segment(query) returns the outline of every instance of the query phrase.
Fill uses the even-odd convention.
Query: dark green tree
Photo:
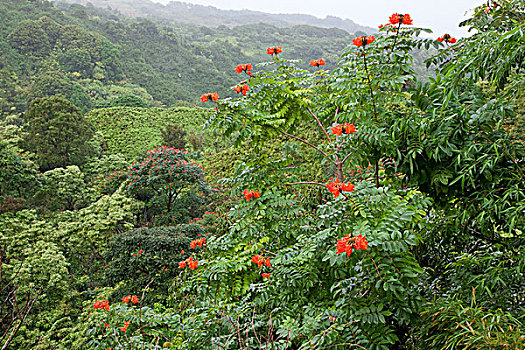
[[[175,124],[171,124],[166,126],[166,127],[162,132],[163,145],[173,147],[179,149],[184,149],[187,142],[187,133],[184,129],[179,126]]]
[[[106,265],[103,283],[108,286],[113,286],[123,282],[114,294],[118,299],[127,294],[137,294],[148,285],[157,292],[148,297],[148,299],[161,297],[161,302],[165,302],[165,297],[174,277],[178,275],[180,270],[178,263],[189,257],[190,241],[204,233],[200,225],[194,224],[185,224],[171,227],[167,226],[147,228],[138,228],[116,236],[109,246],[104,255],[104,261]]]
[[[54,44],[42,26],[41,21],[35,21],[27,20],[21,22],[11,33],[8,37],[10,44],[21,52],[36,57],[42,57],[48,54],[51,50]]]
[[[25,148],[36,154],[41,169],[46,170],[69,165],[82,165],[91,152],[91,147],[88,141],[94,136],[94,127],[83,116],[80,110],[61,95],[33,100],[30,109],[24,116],[25,122],[23,144]]]

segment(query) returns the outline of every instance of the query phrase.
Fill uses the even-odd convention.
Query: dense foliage
[[[79,109],[62,96],[58,95],[44,99],[37,99],[32,102],[29,110],[24,117],[24,128],[23,147],[34,152],[41,169],[47,170],[72,164],[78,165],[83,164],[92,151],[88,142],[94,136],[94,128],[84,117]]]
[[[162,132],[170,125],[176,125],[180,126],[193,137],[197,147],[189,140],[194,150],[198,150],[203,137],[201,126],[207,118],[208,110],[203,108],[177,107],[167,109],[151,108],[114,107],[98,109],[86,114],[86,118],[95,126],[96,130],[103,133],[108,154],[124,154],[130,161],[146,150],[163,145],[170,146],[169,144],[163,144]],[[181,148],[187,148],[185,143]]]
[[[392,14],[375,34],[340,37],[328,54],[335,54],[340,43],[346,43],[337,61],[323,53],[325,47],[313,39],[305,58],[298,50],[304,37],[295,32],[296,46],[287,44],[288,34],[300,29],[274,29],[274,38],[263,25],[241,28],[258,39],[249,43],[232,41],[233,29],[219,28],[208,32],[231,37],[225,41],[204,36],[205,28],[162,28],[146,20],[126,20],[90,6],[60,5],[67,11],[62,17],[46,0],[0,4],[0,11],[19,7],[48,17],[13,19],[1,24],[11,34],[5,62],[35,62],[23,75],[44,62],[50,64],[34,77],[58,96],[37,98],[23,116],[13,115],[0,120],[0,343],[2,349],[282,349],[524,349],[525,255],[523,232],[525,225],[525,143],[523,139],[525,6],[521,0],[502,0],[481,5],[464,24],[476,32],[458,40],[445,33],[419,36],[428,29],[414,27],[410,14]],[[118,81],[117,75],[134,76],[130,57],[159,54],[161,46],[181,48],[188,59],[196,46],[217,67],[200,73],[185,94],[211,108],[180,106],[155,109],[135,85],[113,99],[99,99],[99,108],[82,115],[71,94],[64,94],[60,71],[71,70],[63,79],[73,79],[75,72],[104,90]],[[0,77],[9,83],[2,104],[9,112],[24,109],[24,86],[11,73],[12,64]],[[427,63],[437,67],[435,78],[418,79],[417,56],[424,49],[438,52]],[[166,87],[170,79],[144,74],[144,86],[158,86],[153,94],[177,101]],[[133,41],[144,46],[143,52],[120,52],[122,59],[104,61],[103,48],[120,51],[114,39],[131,49]],[[199,86],[202,73],[221,72]],[[224,61],[210,50],[212,46],[224,49]],[[188,35],[186,44],[175,33],[180,29]],[[203,69],[197,59],[190,70]],[[164,43],[169,32],[174,46]]]

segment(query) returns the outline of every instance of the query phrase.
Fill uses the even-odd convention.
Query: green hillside
[[[0,105],[4,114],[23,111],[32,99],[55,94],[62,94],[85,112],[94,108],[126,105],[142,107],[150,106],[173,105],[184,102],[196,103],[200,94],[211,91],[226,91],[236,83],[237,76],[233,69],[238,63],[261,62],[268,59],[265,51],[268,46],[280,45],[285,47],[284,57],[293,57],[303,60],[306,67],[310,59],[325,58],[329,67],[334,67],[343,49],[351,39],[351,35],[342,30],[318,28],[304,25],[290,28],[280,28],[263,24],[254,24],[231,28],[223,26],[214,29],[195,25],[183,24],[168,27],[143,19],[130,19],[105,9],[60,3],[59,9],[49,1],[10,0],[0,3],[0,14],[8,20],[1,23],[0,52],[0,89],[6,92],[0,96]]]

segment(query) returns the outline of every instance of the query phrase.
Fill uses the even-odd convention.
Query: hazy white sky
[[[395,12],[402,13],[409,13],[414,21],[414,25],[431,28],[438,37],[446,32],[457,36],[466,35],[466,31],[458,28],[458,23],[463,19],[466,12],[485,2],[481,0],[368,0],[237,0],[179,0],[185,2],[204,5],[210,5],[222,9],[246,9],[262,11],[272,13],[299,13],[308,14],[323,18],[327,15],[331,15],[351,19],[357,23],[374,27],[388,21],[388,16]],[[151,0],[162,3],[168,3],[170,0]]]

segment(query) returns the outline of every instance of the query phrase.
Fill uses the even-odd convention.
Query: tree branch
[[[309,114],[311,114],[316,121],[318,125],[319,125],[329,142],[333,142],[332,141],[326,130],[318,118],[309,107],[306,107],[307,111],[308,109]],[[336,114],[337,116],[337,111]],[[338,109],[337,110],[338,112]]]
[[[281,130],[278,130],[284,135],[290,137],[304,143],[310,147],[316,150],[322,154],[326,157],[328,157],[328,154],[321,150],[320,149],[309,142],[305,140],[294,135],[289,134]]]

